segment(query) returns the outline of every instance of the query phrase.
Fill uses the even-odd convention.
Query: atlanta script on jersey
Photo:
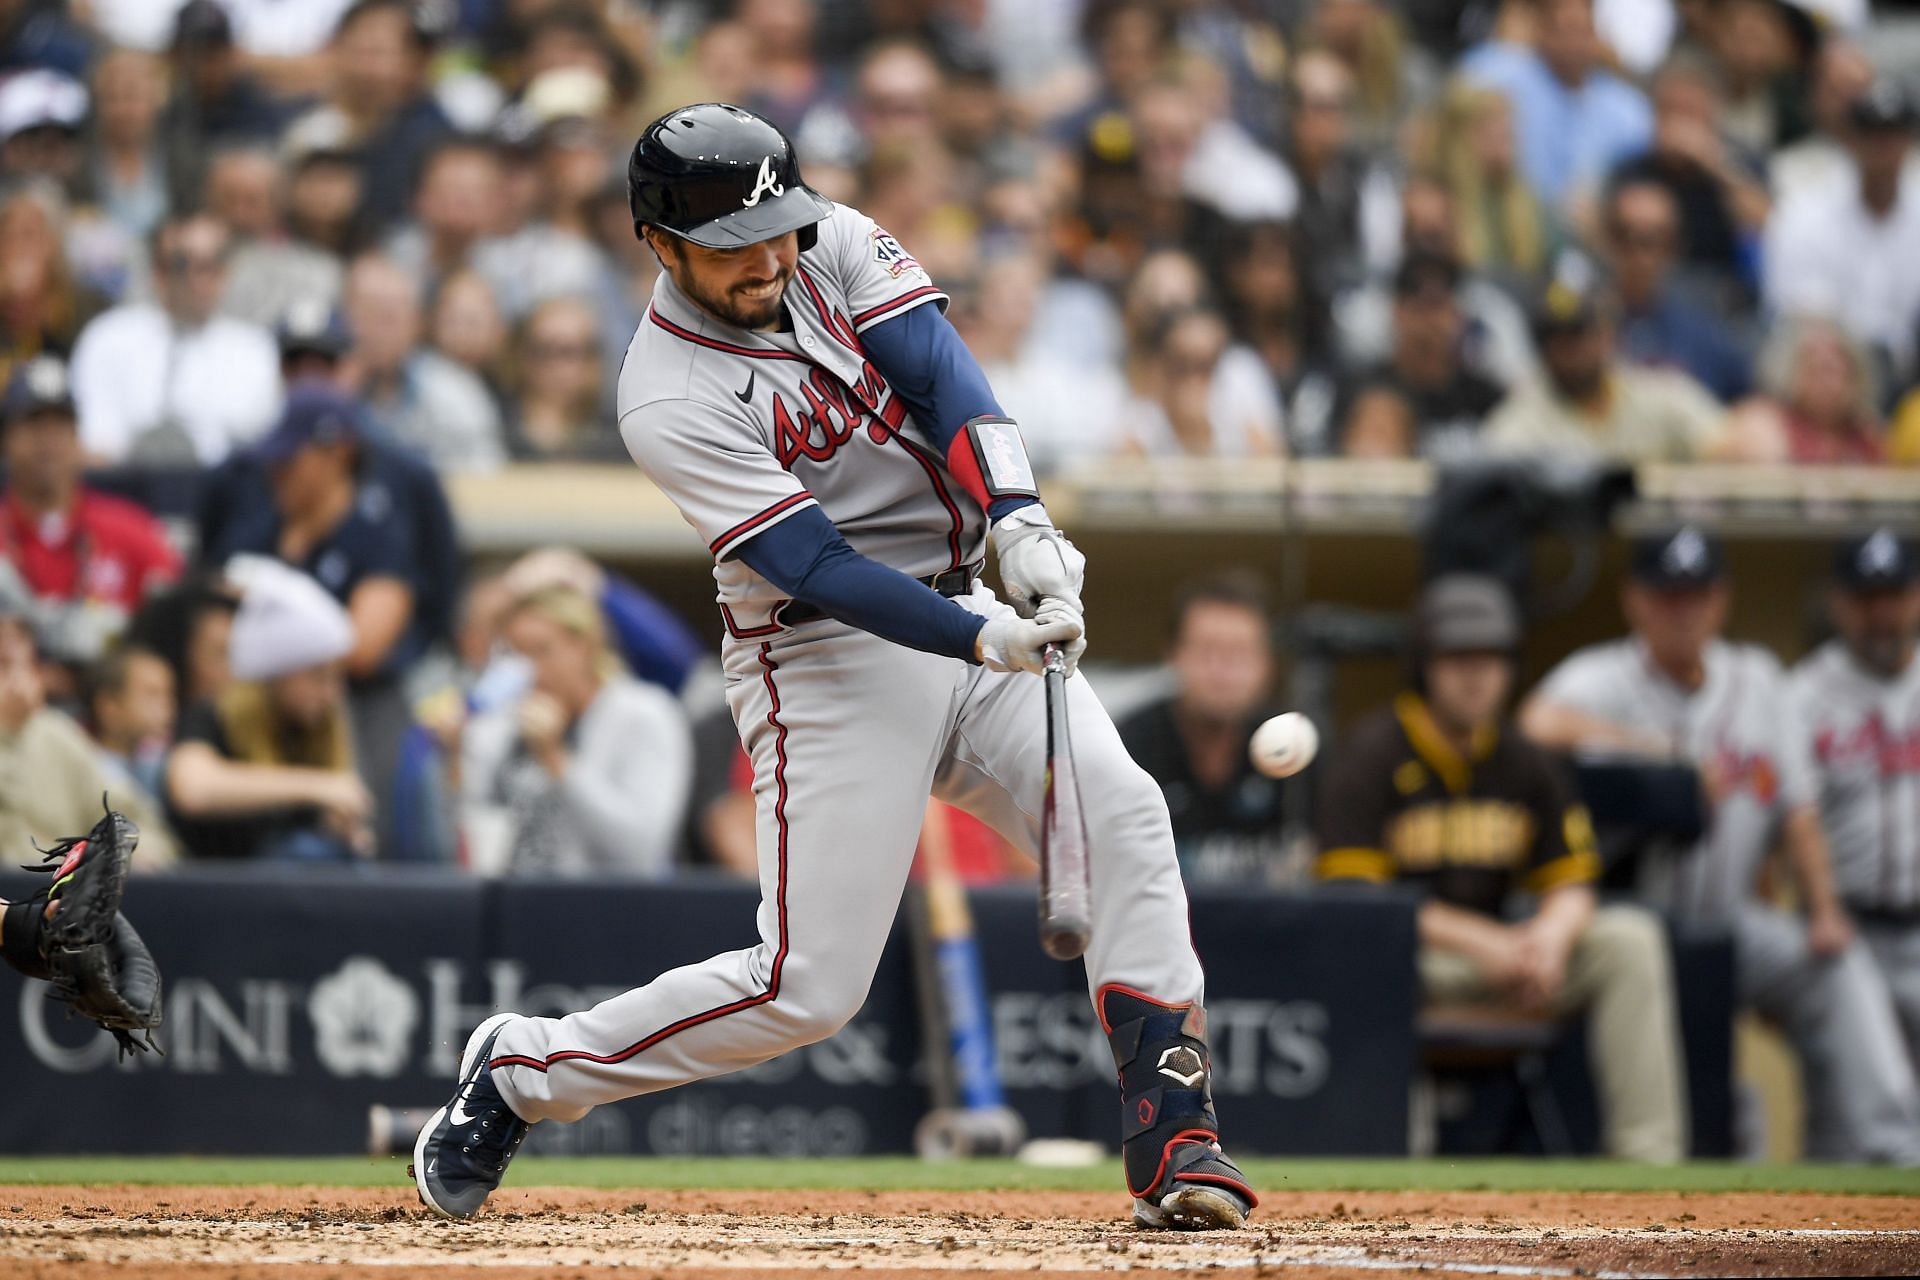
[[[723,324],[692,303],[662,273],[652,303],[630,346],[617,390],[621,430],[632,456],[673,500],[715,556],[719,599],[731,627],[751,631],[784,597],[779,590],[732,556],[751,537],[808,506],[821,505],[856,552],[917,578],[978,562],[983,556],[987,520],[863,351],[859,335],[874,324],[947,297],[896,242],[859,211],[837,205],[805,252],[786,296],[792,331],[750,333]]]

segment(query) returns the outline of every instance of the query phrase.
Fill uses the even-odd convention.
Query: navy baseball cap
[[[268,467],[281,466],[304,447],[357,441],[363,434],[363,415],[358,403],[331,386],[320,382],[301,383],[290,391],[278,420],[272,429],[254,448],[254,457]]]
[[[1835,551],[1834,573],[1837,583],[1845,590],[1864,593],[1902,589],[1920,581],[1920,559],[1913,546],[1899,538],[1892,530],[1883,527],[1864,536],[1843,542]]]
[[[1637,539],[1633,545],[1630,563],[1630,576],[1634,582],[1660,590],[1680,590],[1704,588],[1719,582],[1726,576],[1723,550],[1718,540],[1697,526],[1689,524],[1659,534]]]
[[[35,413],[52,410],[72,415],[75,409],[67,367],[63,361],[51,355],[37,355],[19,363],[10,377],[0,409],[0,416],[9,421]]]

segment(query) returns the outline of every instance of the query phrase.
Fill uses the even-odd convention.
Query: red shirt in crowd
[[[69,513],[35,520],[9,495],[0,500],[0,554],[13,565],[36,598],[101,601],[132,611],[153,590],[179,576],[181,561],[158,522],[139,506],[119,498],[82,490]]]

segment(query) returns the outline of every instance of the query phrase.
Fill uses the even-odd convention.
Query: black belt
[[[979,565],[971,565],[916,579],[943,597],[953,598],[970,594],[976,582]],[[789,627],[821,620],[829,616],[823,609],[801,600],[793,599],[774,609],[770,619],[780,625]]]

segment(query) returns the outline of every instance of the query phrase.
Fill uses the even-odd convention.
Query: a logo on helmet
[[[766,193],[776,197],[784,195],[784,186],[776,180],[773,164],[773,159],[770,155],[763,158],[753,189],[743,200],[743,208],[754,208]]]

